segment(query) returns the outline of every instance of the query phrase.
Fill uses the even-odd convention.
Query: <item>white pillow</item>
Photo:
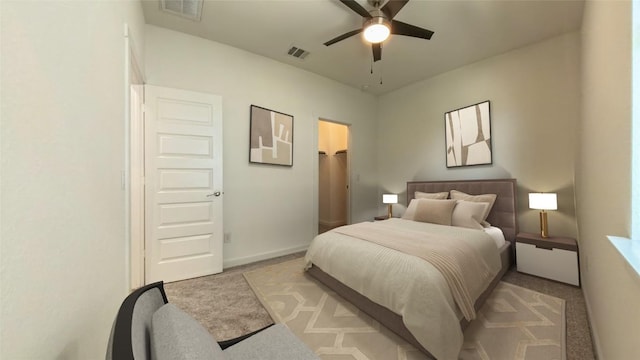
[[[462,200],[457,200],[457,204],[453,210],[451,224],[453,226],[463,227],[482,230],[483,229],[482,222],[482,217],[486,210],[489,204],[482,202],[473,202]]]
[[[487,203],[488,205],[482,217],[481,224],[486,227],[490,225],[486,220],[492,208],[498,195],[494,194],[471,195],[460,191],[455,190],[451,190],[450,195],[451,199],[460,200],[464,200],[468,201],[475,202]]]
[[[419,199],[418,200],[413,220],[421,222],[425,222],[443,225],[451,225],[452,214],[453,210],[456,205],[456,201],[454,200]]]

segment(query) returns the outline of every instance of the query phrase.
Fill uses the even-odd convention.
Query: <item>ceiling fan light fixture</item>
[[[376,16],[366,21],[363,33],[365,40],[371,43],[378,43],[382,42],[388,38],[390,34],[390,25],[389,21],[385,18],[380,16]]]

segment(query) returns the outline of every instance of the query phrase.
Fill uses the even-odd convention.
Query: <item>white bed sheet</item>
[[[484,228],[485,233],[487,233],[494,240],[496,244],[498,249],[499,249],[505,244],[506,240],[504,236],[504,234],[501,229],[493,226],[489,226],[489,227]]]

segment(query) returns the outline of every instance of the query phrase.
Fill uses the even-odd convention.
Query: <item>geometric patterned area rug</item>
[[[275,322],[284,324],[323,360],[408,360],[429,359],[425,355],[303,271],[303,257],[244,273],[244,277]],[[506,283],[501,281],[464,333],[465,340],[459,359],[490,359],[494,360],[513,359],[555,359],[562,360],[566,359],[565,332],[565,300]]]

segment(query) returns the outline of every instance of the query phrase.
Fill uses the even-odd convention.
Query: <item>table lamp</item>
[[[540,210],[540,220],[541,238],[549,238],[548,232],[547,213],[545,210],[557,210],[557,193],[529,193],[529,209],[536,209]]]
[[[398,195],[396,194],[383,194],[383,202],[384,204],[388,204],[388,218],[392,218],[392,204],[396,204],[398,201]]]

